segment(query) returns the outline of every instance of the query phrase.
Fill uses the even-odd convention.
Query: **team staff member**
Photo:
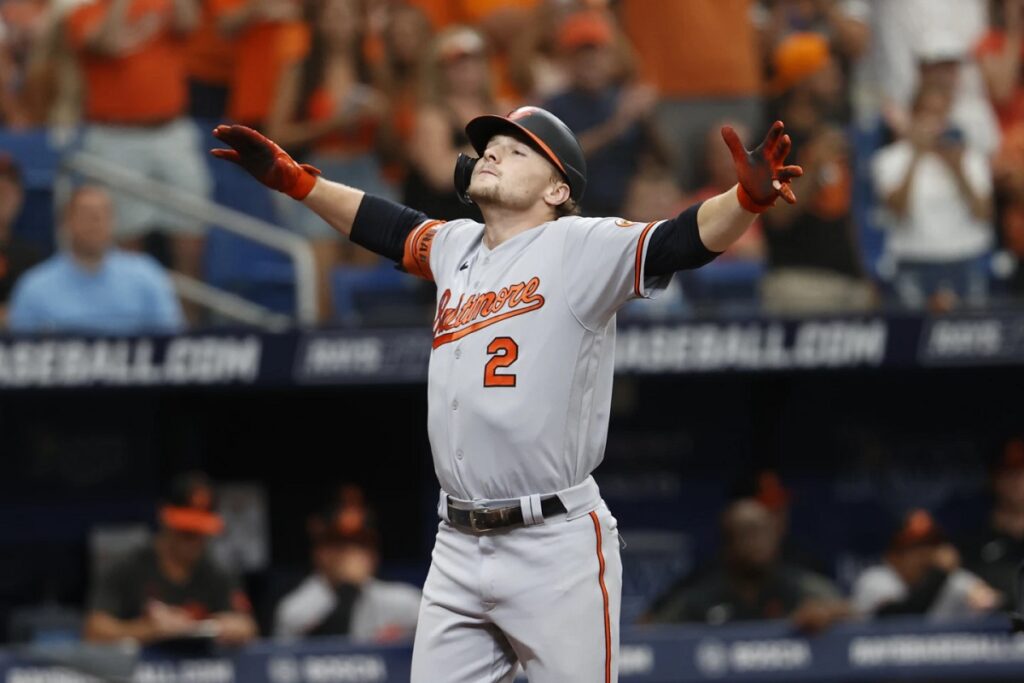
[[[194,633],[201,620],[213,628],[219,641],[226,644],[241,644],[256,636],[257,629],[247,597],[229,576],[212,562],[206,552],[208,539],[222,531],[223,521],[213,510],[213,490],[205,475],[194,472],[179,476],[173,484],[168,502],[160,508],[160,531],[152,543],[125,558],[100,577],[91,594],[84,632],[86,641],[106,642],[130,639],[144,644]]]
[[[784,164],[791,142],[778,121],[758,148],[747,152],[731,127],[722,129],[741,183],[671,219],[641,225],[619,218],[582,218],[573,214],[587,184],[583,151],[569,127],[544,109],[523,106],[506,117],[485,115],[469,121],[465,132],[480,158],[460,157],[454,174],[457,194],[480,207],[484,223],[463,219],[443,223],[356,189],[317,178],[318,170],[297,164],[276,145],[254,131],[240,126],[219,126],[214,134],[235,149],[214,149],[214,155],[240,164],[263,182],[298,199],[355,242],[402,263],[407,271],[437,283],[438,301],[428,381],[428,430],[439,484],[439,527],[417,625],[411,676],[413,683],[434,681],[441,670],[447,683],[511,681],[518,662],[532,683],[609,683],[617,678],[621,571],[616,524],[591,474],[603,458],[612,391],[616,311],[632,299],[651,296],[666,286],[673,272],[705,264],[743,235],[757,214],[770,208],[780,195],[795,203],[789,181],[803,170]]]
[[[379,580],[375,577],[379,560],[377,551],[379,538],[372,512],[366,507],[362,493],[358,488],[349,486],[343,489],[340,501],[310,520],[309,531],[312,543],[313,573],[282,599],[276,610],[274,632],[277,637],[341,635],[358,642],[383,642],[409,638],[414,631],[421,597],[419,590],[410,585]]]

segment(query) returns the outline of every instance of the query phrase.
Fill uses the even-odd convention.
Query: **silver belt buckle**
[[[480,527],[477,523],[477,513],[484,514],[496,513],[503,525],[507,525],[508,520],[513,508],[509,507],[490,509],[485,508],[478,510],[473,510],[469,511],[470,528],[475,531],[488,531],[493,527]]]
[[[486,531],[487,529],[477,525],[476,520],[478,514],[490,512],[491,511],[485,508],[481,508],[478,510],[469,510],[469,527],[475,531]]]
[[[483,531],[477,524],[477,510],[469,510],[469,516],[470,528],[475,531]]]

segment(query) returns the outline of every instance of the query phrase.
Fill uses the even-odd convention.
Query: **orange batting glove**
[[[288,195],[297,200],[305,198],[316,184],[316,176],[320,175],[320,170],[308,164],[300,164],[275,143],[253,129],[240,125],[218,125],[213,132],[214,136],[231,146],[234,149],[212,148],[211,154],[239,165],[264,185]]]
[[[796,203],[796,198],[790,186],[791,179],[803,175],[803,169],[796,165],[783,166],[792,144],[789,134],[784,134],[784,123],[776,120],[760,145],[752,150],[746,150],[734,129],[725,125],[720,131],[732,155],[739,183],[737,190],[739,204],[749,212],[762,213],[774,205],[777,197],[781,196],[790,204]]]

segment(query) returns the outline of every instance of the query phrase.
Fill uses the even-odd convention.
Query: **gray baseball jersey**
[[[444,679],[453,683],[509,683],[520,664],[532,683],[613,683],[617,680],[621,578],[617,525],[590,474],[603,459],[614,369],[615,312],[627,301],[666,287],[670,278],[647,278],[644,274],[647,247],[660,222],[643,225],[619,219],[566,217],[525,231],[491,249],[483,244],[484,225],[468,220],[423,222],[407,237],[403,264],[408,271],[436,282],[438,292],[428,384],[428,430],[438,479],[441,485],[440,523],[418,618],[411,679],[415,683]],[[557,492],[567,512],[537,519],[530,504],[531,522],[507,533],[476,534],[448,525],[447,495],[458,505],[484,507],[518,498],[526,520],[526,501]]]
[[[602,460],[606,440],[613,377],[616,311],[631,298],[647,297],[668,285],[670,277],[648,278],[644,274],[647,245],[661,222],[642,224],[615,218],[586,218],[570,216],[525,231],[490,250],[483,242],[484,225],[470,220],[424,222],[408,236],[403,264],[409,272],[435,281],[438,293],[428,385],[428,431],[440,487],[453,497],[470,500],[505,499],[555,492],[582,483]]]

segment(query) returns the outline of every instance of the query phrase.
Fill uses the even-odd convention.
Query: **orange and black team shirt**
[[[90,610],[102,612],[124,621],[144,616],[147,603],[154,600],[185,609],[197,620],[213,614],[228,612],[251,612],[251,607],[248,598],[231,576],[221,569],[208,556],[203,556],[188,579],[182,583],[174,583],[164,576],[159,567],[155,550],[150,546],[132,553],[115,565],[94,584],[88,601]]]
[[[309,25],[299,19],[256,21],[244,27],[233,40],[232,71],[227,113],[231,120],[251,125],[260,125],[268,116],[280,79],[290,66],[301,62],[309,52],[312,38]],[[235,11],[245,4],[245,0],[210,0],[210,13],[218,21],[227,14]],[[296,6],[301,8],[301,2],[294,0]]]

